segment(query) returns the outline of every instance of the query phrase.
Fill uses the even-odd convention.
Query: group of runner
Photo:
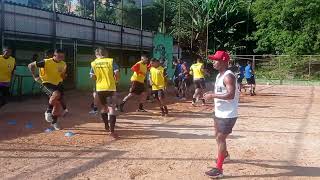
[[[195,91],[192,98],[192,106],[197,100],[201,100],[203,104],[207,101],[214,99],[215,110],[214,119],[218,152],[217,157],[217,166],[206,173],[210,177],[223,177],[223,161],[230,156],[227,150],[226,139],[231,132],[236,122],[238,115],[238,105],[239,97],[238,82],[234,73],[228,69],[230,59],[229,54],[225,51],[218,51],[213,55],[208,56],[208,59],[213,61],[213,67],[219,71],[215,83],[214,91],[204,93],[205,87],[205,76],[206,72],[204,65],[200,57],[188,70],[187,64],[179,60],[175,62],[176,67],[175,71],[174,82],[177,89],[177,98],[186,98],[186,92],[179,93],[178,89],[178,85],[187,80],[189,86],[191,83],[190,77],[193,77],[193,82],[195,86]],[[64,100],[64,93],[63,82],[67,75],[67,65],[64,61],[65,56],[62,50],[57,49],[48,54],[45,59],[37,62],[33,62],[28,65],[34,79],[41,84],[41,86],[48,96],[48,106],[45,115],[45,120],[49,122],[55,130],[59,130],[58,119],[67,112],[66,106]],[[96,48],[95,53],[96,59],[91,62],[90,76],[95,83],[94,102],[93,104],[101,110],[101,118],[104,123],[106,131],[110,132],[110,136],[114,138],[118,137],[115,128],[117,119],[116,110],[115,96],[117,89],[117,82],[119,79],[119,66],[115,63],[114,59],[108,56],[108,51],[104,48]],[[146,112],[143,105],[147,95],[147,91],[145,87],[147,81],[151,88],[151,93],[158,102],[161,111],[161,115],[166,116],[169,114],[165,98],[165,91],[167,84],[167,76],[165,68],[158,59],[152,58],[150,61],[146,55],[142,55],[140,60],[130,69],[134,72],[131,78],[131,87],[129,93],[118,105],[119,110],[123,112],[126,104],[133,96],[140,96],[137,112]],[[9,92],[10,81],[15,67],[15,59],[11,57],[13,51],[9,48],[5,48],[1,57],[0,55],[0,65],[1,69],[0,74],[1,105],[6,103],[6,98]],[[254,74],[249,62],[244,75],[253,85],[254,83]],[[252,87],[252,92],[254,95],[254,87]]]

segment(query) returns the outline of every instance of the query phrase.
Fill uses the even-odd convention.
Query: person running
[[[203,62],[201,58],[197,58],[197,62],[190,67],[190,75],[193,75],[193,81],[195,85],[195,91],[193,95],[192,104],[194,107],[195,105],[195,104],[201,97],[203,105],[205,104],[205,100],[203,98],[203,92],[205,89],[206,88],[205,81],[204,76],[205,78],[205,71]]]
[[[143,107],[143,103],[146,99],[146,94],[145,83],[146,75],[148,70],[147,66],[149,61],[146,55],[142,55],[141,58],[141,60],[134,65],[133,65],[131,69],[133,72],[133,74],[131,78],[131,86],[129,94],[122,100],[122,102],[119,107],[121,112],[124,112],[124,106],[129,99],[136,95],[136,96],[140,96],[138,111],[139,112],[146,112],[146,111]]]
[[[4,47],[2,53],[2,55],[0,55],[0,96],[0,107],[1,107],[8,103],[7,102],[8,98],[10,94],[10,91],[9,91],[11,83],[12,76],[14,72],[16,66],[16,62],[14,57],[12,57],[12,49],[8,47]]]
[[[95,54],[96,58],[91,64],[92,73],[91,74],[91,79],[95,80],[96,86],[96,96],[99,100],[101,107],[101,117],[105,125],[105,131],[110,132],[110,136],[117,139],[118,135],[115,133],[116,117],[115,106],[113,102],[113,96],[116,91],[116,81],[119,77],[119,68],[112,58],[107,58],[108,54],[106,49],[100,47],[95,50]]]
[[[256,95],[255,91],[256,85],[254,73],[254,70],[253,69],[250,60],[249,62],[248,60],[247,65],[245,68],[245,77],[247,81],[247,84],[250,85],[250,95],[252,96]]]
[[[45,59],[41,61],[37,62],[30,63],[28,66],[30,70],[35,81],[42,83],[44,87],[43,89],[49,97],[49,106],[45,114],[45,120],[51,123],[52,127],[56,130],[60,130],[58,123],[58,117],[62,116],[61,110],[64,94],[63,80],[65,79],[66,75],[67,66],[64,61],[65,55],[63,51],[59,49],[55,50],[52,58]],[[34,69],[39,68],[43,68],[43,74],[37,76]]]
[[[236,122],[238,116],[238,112],[239,92],[237,86],[237,81],[235,76],[232,71],[228,70],[228,63],[230,59],[229,54],[225,51],[218,51],[213,55],[208,56],[209,60],[215,61],[213,65],[215,69],[219,70],[219,74],[217,75],[214,89],[214,92],[209,92],[204,95],[205,100],[209,100],[214,99],[215,110],[214,121],[215,130],[216,136],[215,134],[217,144],[218,154],[217,158],[216,167],[204,173],[213,178],[218,178],[223,177],[223,164],[225,159],[229,157],[227,149],[226,139],[231,132]]]
[[[180,81],[182,81],[182,63],[180,59],[178,59],[174,61],[173,64],[175,68],[173,79],[174,87],[175,85],[176,98],[180,99],[180,93],[179,91]]]
[[[240,91],[241,93],[242,89],[246,90],[243,85],[243,83],[242,83],[245,76],[244,73],[245,75],[245,66],[240,65],[237,61],[236,65],[237,69],[237,82],[239,86]]]
[[[44,59],[48,59],[53,58],[54,54],[54,50],[53,49],[49,49],[45,51],[44,54]],[[61,99],[61,104],[63,109],[62,116],[66,116],[69,112],[69,109],[68,111],[67,106],[64,99],[65,98]],[[45,69],[40,67],[38,68],[39,72],[39,77],[41,80],[42,76],[46,75],[45,74],[45,71],[44,73]],[[53,108],[51,107],[50,107],[49,103],[48,105],[47,112],[50,112],[50,108]],[[33,62],[37,62],[39,61],[35,61]]]
[[[166,73],[164,67],[161,66],[159,60],[155,59],[152,59],[151,62],[152,65],[150,69],[150,78],[149,80],[152,87],[152,93],[154,97],[159,103],[161,111],[162,116],[167,116],[168,114],[168,109],[166,105],[165,98],[165,94],[164,92],[166,84]]]

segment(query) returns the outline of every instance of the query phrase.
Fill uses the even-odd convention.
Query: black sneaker
[[[137,112],[147,112],[145,109],[141,108],[142,109],[138,109]]]
[[[222,178],[223,176],[223,172],[220,170],[216,168],[214,168],[204,173],[206,174],[206,175],[212,178]]]

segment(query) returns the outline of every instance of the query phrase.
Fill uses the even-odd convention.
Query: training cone
[[[7,124],[12,125],[16,125],[17,124],[16,120],[11,120],[7,122],[9,123]]]
[[[29,129],[33,128],[33,124],[30,122],[28,122],[25,126],[25,128]]]
[[[52,128],[48,128],[44,131],[47,133],[49,133],[53,131],[53,129]]]
[[[65,135],[67,137],[71,137],[75,135],[73,132],[66,132]]]

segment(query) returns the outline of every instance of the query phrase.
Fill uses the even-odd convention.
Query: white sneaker
[[[91,115],[97,115],[98,113],[98,111],[92,110],[88,113]]]
[[[52,113],[45,112],[45,120],[48,122],[52,122],[53,121],[53,117]]]
[[[65,109],[62,114],[63,117],[67,115],[69,113],[68,109]]]
[[[60,131],[58,130],[62,130],[61,129],[58,124],[59,123],[54,123],[53,125],[52,123],[52,128],[53,126],[54,130]]]
[[[182,100],[183,101],[187,100],[188,99],[184,97],[180,99]]]

